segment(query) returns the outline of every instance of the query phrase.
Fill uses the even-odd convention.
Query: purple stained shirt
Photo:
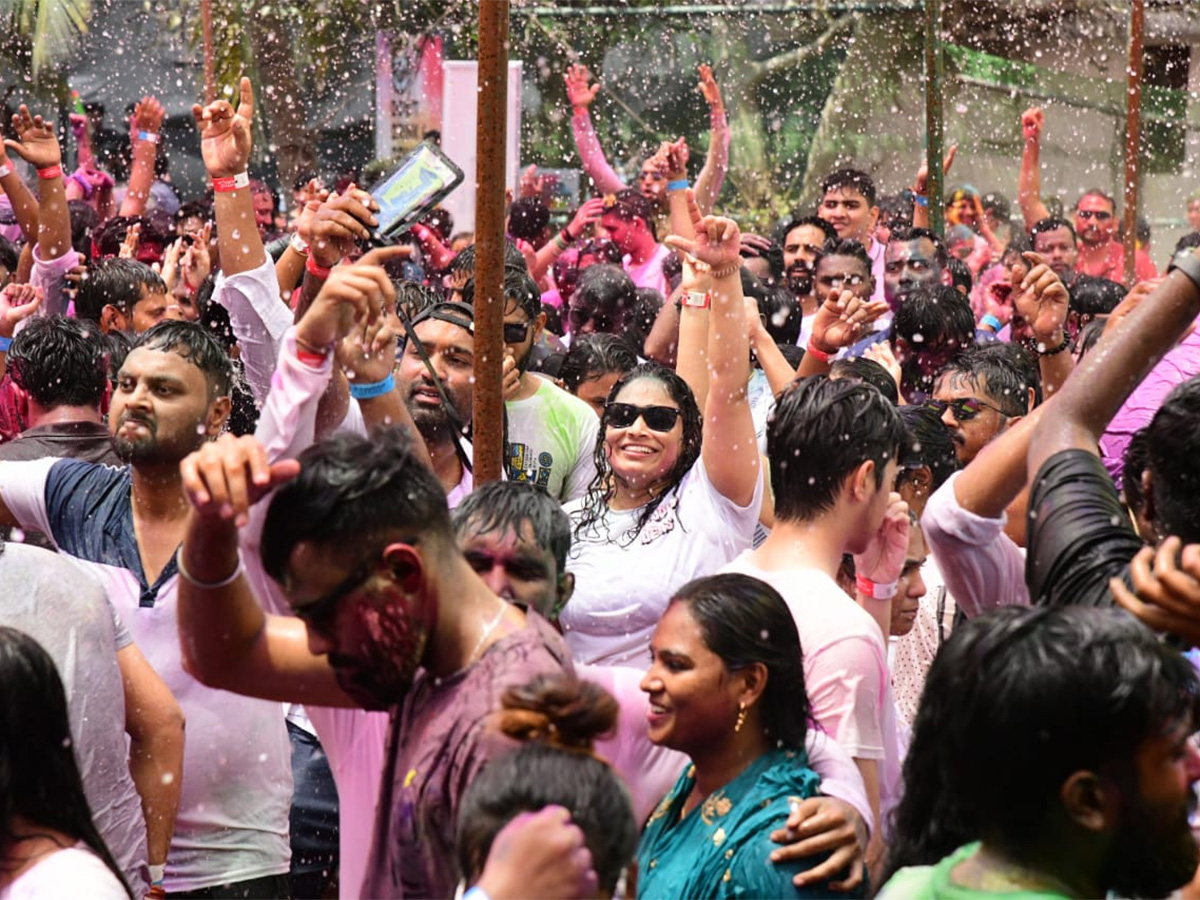
[[[447,678],[437,679],[422,670],[402,705],[393,710],[370,857],[360,896],[378,898],[452,898],[459,878],[455,842],[458,808],[465,790],[488,761],[513,749],[513,742],[485,728],[487,716],[499,708],[504,690],[542,675],[575,671],[561,636],[535,613],[527,612],[527,626],[492,645],[477,663]]]
[[[1167,396],[1174,387],[1200,374],[1200,328],[1199,326],[1157,364],[1134,391],[1111,421],[1099,444],[1101,459],[1120,490],[1122,484],[1124,456],[1133,434],[1148,425]]]

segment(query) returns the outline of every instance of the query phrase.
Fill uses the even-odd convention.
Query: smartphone
[[[391,237],[401,234],[433,208],[464,180],[464,172],[430,141],[419,143],[401,162],[397,167],[370,191],[380,208],[377,217],[380,223],[377,230],[380,236]]]

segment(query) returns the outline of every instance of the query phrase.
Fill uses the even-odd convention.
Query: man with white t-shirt
[[[600,421],[588,404],[548,380],[528,371],[531,354],[543,331],[546,319],[537,285],[526,271],[507,268],[503,288],[506,303],[504,321],[505,356],[503,370],[507,431],[505,464],[508,480],[534,484],[545,489],[556,500],[566,502],[583,496],[596,474],[594,455]],[[472,281],[464,290],[464,296],[469,304],[474,294]]]
[[[898,754],[884,638],[880,626],[868,611],[846,595],[835,580],[844,553],[855,553],[860,603],[889,601],[904,562],[908,528],[907,507],[892,491],[905,429],[894,407],[871,385],[814,376],[798,381],[780,396],[768,430],[768,454],[775,497],[775,525],[763,545],[728,564],[722,571],[743,573],[767,581],[781,593],[795,618],[803,650],[806,685],[815,721],[852,755],[864,778],[876,823],[867,863],[874,865],[881,858],[881,810],[897,777]]]

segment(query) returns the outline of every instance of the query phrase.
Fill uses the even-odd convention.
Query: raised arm
[[[356,706],[340,687],[326,657],[314,655],[308,648],[307,629],[298,617],[266,615],[253,596],[239,555],[238,525],[246,519],[251,505],[299,473],[299,463],[288,459],[269,466],[264,448],[252,437],[237,438],[227,434],[184,459],[181,465],[182,480],[192,507],[179,557],[178,620],[184,667],[205,685],[265,699],[325,706]]]
[[[14,167],[4,148],[0,148],[0,187],[8,197],[18,223],[27,243],[36,243],[39,231],[39,209],[38,200],[30,190]]]
[[[19,155],[37,169],[39,182],[39,194],[37,218],[37,256],[47,262],[60,258],[71,249],[71,229],[61,164],[62,160],[60,147],[52,125],[39,116],[32,116],[23,103],[11,120],[19,140],[6,139],[3,146]],[[4,185],[7,190],[13,176],[6,176]]]
[[[733,220],[714,216],[702,217],[693,193],[688,191],[688,200],[696,239],[672,237],[669,242],[678,249],[691,254],[709,267],[712,279],[707,352],[710,379],[707,400],[705,404],[702,452],[705,469],[712,484],[721,494],[738,506],[746,506],[752,502],[760,479],[760,463],[753,422],[747,398],[750,346],[744,311],[740,274],[740,230]]]
[[[927,162],[922,161],[914,181],[913,192],[915,196],[915,202],[913,208],[913,228],[929,228],[929,222],[928,170]],[[957,144],[952,144],[949,149],[943,161],[943,176],[949,173],[957,152]],[[934,198],[933,202],[942,203],[942,198]]]
[[[535,262],[530,268],[530,276],[539,283],[549,269],[570,244],[584,236],[603,215],[603,198],[593,197],[584,202],[561,233],[550,240],[535,254]]]
[[[140,216],[144,214],[152,186],[155,180],[155,166],[162,122],[165,116],[165,111],[161,103],[153,96],[145,96],[136,105],[130,121],[130,138],[132,149],[132,162],[127,192],[120,207],[119,216]]]
[[[1032,107],[1023,113],[1021,122],[1024,142],[1018,186],[1018,203],[1023,215],[1026,231],[1031,230],[1036,223],[1049,217],[1049,212],[1041,198],[1040,157],[1040,140],[1044,125],[1044,115],[1041,107]]]
[[[855,296],[852,292],[844,290],[836,297],[832,297],[822,303],[814,317],[813,327],[805,354],[797,370],[797,377],[828,373],[834,356],[842,350],[851,346],[864,335],[866,327],[888,311],[887,301],[865,299]]]
[[[593,180],[598,193],[617,193],[626,187],[609,164],[597,137],[589,113],[589,108],[600,88],[599,82],[589,86],[589,72],[584,65],[570,65],[565,77],[568,99],[573,109],[572,129],[584,172]]]
[[[1106,333],[1095,349],[1084,358],[1073,376],[1046,405],[1048,410],[1033,434],[1028,463],[1029,476],[1033,479],[1045,461],[1059,451],[1074,448],[1098,455],[1097,443],[1112,418],[1145,375],[1170,349],[1200,313],[1200,287],[1180,270],[1175,270],[1110,332]],[[1192,258],[1200,265],[1200,257],[1194,250]]]
[[[1023,260],[1014,266],[1012,272],[1012,293],[1015,310],[1029,325],[1036,343],[1044,399],[1047,400],[1060,389],[1074,368],[1074,356],[1066,351],[1067,337],[1064,329],[1069,309],[1069,295],[1067,289],[1038,253],[1028,252],[1023,254]]]
[[[174,829],[181,791],[185,728],[184,714],[170,690],[150,665],[136,645],[131,643],[117,652],[117,660],[124,684],[125,728],[130,738],[130,773],[141,800],[148,838],[148,862],[152,867],[165,864]]]
[[[709,106],[710,118],[710,139],[704,166],[696,179],[696,191],[697,203],[703,213],[710,213],[715,206],[728,169],[731,134],[720,90],[709,65],[701,65],[699,69],[700,81],[699,87]]]

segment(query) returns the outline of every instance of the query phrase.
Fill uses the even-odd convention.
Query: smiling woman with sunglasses
[[[640,365],[618,380],[609,395],[595,452],[597,475],[584,499],[566,506],[576,527],[569,563],[578,587],[559,619],[573,655],[579,662],[613,664],[642,661],[655,627],[676,588],[694,578],[711,574],[750,545],[762,501],[760,463],[746,391],[749,374],[749,340],[741,290],[738,226],[729,219],[701,217],[693,201],[689,205],[697,240],[671,239],[677,247],[696,256],[706,280],[688,299],[709,317],[707,352],[709,382],[703,414],[687,382],[672,370],[653,364]]]

